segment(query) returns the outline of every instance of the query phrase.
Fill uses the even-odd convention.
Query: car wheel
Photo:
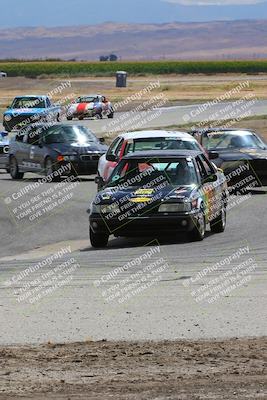
[[[203,211],[200,212],[200,213],[198,222],[191,232],[189,234],[191,240],[194,241],[201,241],[204,239],[206,230],[206,223],[205,216]]]
[[[20,172],[19,173],[19,169],[17,161],[15,157],[13,155],[10,160],[10,165],[9,170],[10,168],[10,174],[13,180],[14,179],[23,179],[24,173]]]
[[[111,119],[115,118],[114,117],[114,112],[112,112],[108,114],[108,118]]]
[[[108,243],[109,235],[105,233],[99,233],[94,231],[90,225],[89,230],[89,234],[90,240],[92,247],[97,248],[102,248],[106,247]]]
[[[223,208],[219,216],[212,221],[210,223],[210,227],[212,232],[215,233],[220,233],[224,232],[226,225],[226,211],[224,207]]]
[[[68,116],[67,115],[67,120],[71,121],[73,118],[74,117]]]
[[[79,120],[83,120],[84,118],[84,116],[79,116],[78,118]]]
[[[50,179],[54,182],[60,181],[60,176],[54,176],[54,173],[55,171],[52,159],[49,157],[47,157],[45,161],[45,175],[46,177],[51,176],[52,179]]]
[[[103,117],[102,112],[98,113],[96,115],[97,120],[98,119],[103,119]]]

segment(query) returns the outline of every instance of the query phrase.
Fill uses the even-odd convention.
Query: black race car
[[[25,172],[33,172],[45,174],[50,177],[50,180],[59,180],[61,175],[87,175],[96,173],[99,157],[106,152],[107,148],[102,139],[98,139],[91,131],[82,126],[73,126],[60,124],[51,126],[44,124],[36,124],[26,127],[17,133],[14,139],[10,141],[9,158],[10,173],[13,179],[22,179]]]
[[[225,206],[227,202],[228,193],[225,175],[213,165],[202,152],[185,150],[162,150],[160,151],[146,151],[133,153],[124,157],[114,170],[103,190],[97,194],[89,210],[89,230],[91,243],[94,248],[106,246],[110,235],[121,236],[131,236],[150,235],[156,237],[160,234],[183,232],[188,232],[192,240],[203,240],[208,222],[213,232],[221,232],[225,230],[226,216]],[[103,184],[102,177],[97,177],[95,182]]]
[[[235,187],[244,182],[243,187],[252,186],[260,186],[267,185],[267,145],[256,133],[250,130],[213,128],[206,130],[192,131],[190,132],[200,143],[204,147],[208,153],[210,160],[215,163],[217,167],[222,168],[226,176],[229,186]],[[250,181],[247,179],[250,177]]]
[[[8,170],[8,159],[9,147],[9,143],[8,132],[2,131],[4,132],[0,132],[0,169],[4,169]]]

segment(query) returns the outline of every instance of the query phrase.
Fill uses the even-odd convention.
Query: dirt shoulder
[[[0,399],[16,399],[22,397],[28,399],[114,399],[118,400],[123,399],[177,399],[182,400],[219,399],[267,399],[267,338],[257,338],[253,339],[239,339],[207,341],[123,342],[88,342],[68,344],[48,344],[40,346],[16,346],[0,347],[1,360],[0,385]]]

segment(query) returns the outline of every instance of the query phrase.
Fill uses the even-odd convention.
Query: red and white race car
[[[121,134],[113,141],[108,150],[107,153],[100,157],[98,167],[98,177],[102,178],[102,183],[107,180],[122,157],[129,153],[138,151],[149,150],[199,150],[203,152],[203,148],[196,139],[186,132],[153,130],[151,131],[138,131]],[[99,183],[99,188],[102,186]]]
[[[114,110],[111,103],[105,96],[98,94],[95,95],[81,96],[76,99],[69,107],[67,111],[67,120],[72,120],[73,118],[77,118],[82,121],[84,118],[91,118],[95,117],[101,119],[105,116],[109,118],[113,118],[114,114]]]

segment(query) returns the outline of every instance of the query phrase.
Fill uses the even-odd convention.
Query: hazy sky
[[[159,23],[163,22],[180,21],[184,22],[189,21],[223,20],[240,19],[267,19],[267,0],[97,0],[0,0],[0,27],[37,26],[56,26],[88,24],[95,24],[108,21],[119,22]]]

